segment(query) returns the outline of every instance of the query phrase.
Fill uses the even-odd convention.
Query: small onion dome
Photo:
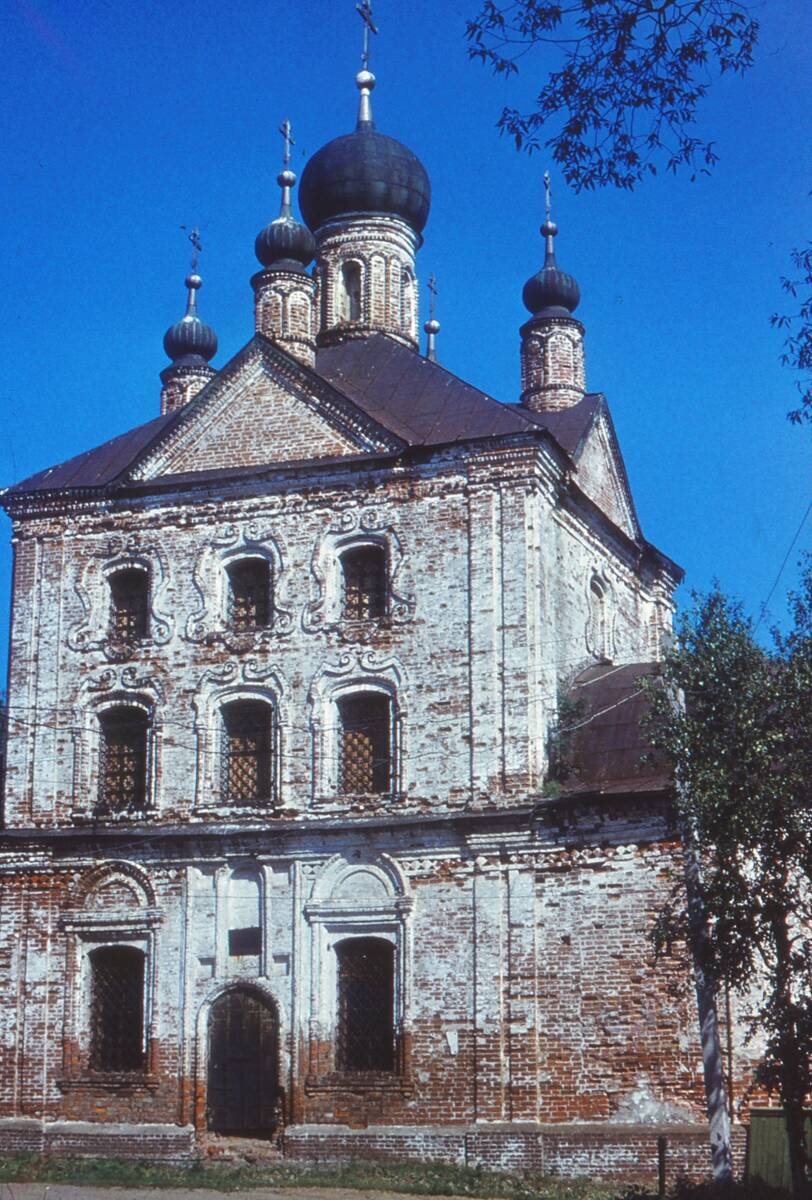
[[[175,365],[185,365],[209,361],[216,353],[218,344],[216,334],[210,326],[201,321],[197,314],[196,307],[195,293],[202,285],[202,280],[199,275],[193,273],[186,278],[185,283],[189,290],[186,315],[166,332],[163,342],[165,352]]]
[[[315,257],[316,250],[315,239],[309,230],[293,217],[290,202],[290,190],[296,180],[295,174],[286,168],[276,179],[283,192],[280,216],[266,226],[258,235],[255,242],[255,253],[260,263],[266,267],[275,267],[302,273]]]
[[[355,213],[366,213],[398,216],[407,222],[418,235],[423,231],[429,214],[431,189],[427,172],[414,153],[397,140],[375,131],[367,99],[375,81],[371,73],[362,70],[355,80],[361,92],[361,112],[355,132],[333,139],[315,153],[304,168],[300,188],[300,207],[306,224],[314,231],[329,220]]]
[[[580,291],[576,280],[570,275],[560,270],[556,262],[553,245],[553,239],[558,231],[555,223],[548,219],[541,228],[541,232],[546,242],[545,262],[543,268],[529,279],[524,287],[522,295],[523,303],[530,313],[536,316],[568,316],[574,311],[580,300]]]

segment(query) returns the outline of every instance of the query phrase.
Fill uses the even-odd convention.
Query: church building
[[[436,360],[437,321],[427,321],[428,352],[420,352],[417,260],[431,205],[428,173],[413,151],[377,129],[372,114],[373,74],[360,71],[357,126],[315,152],[302,172],[295,217],[292,171],[280,173],[281,214],[257,235],[253,333],[240,352],[216,367],[217,336],[198,314],[199,274],[189,274],[187,313],[168,330],[155,419],[1,493],[15,530],[8,749],[0,859],[0,1150],[183,1158],[227,1137],[265,1139],[290,1158],[405,1157],[628,1178],[657,1172],[657,1136],[667,1133],[674,1173],[709,1164],[705,1093],[693,978],[687,957],[653,962],[650,926],[682,867],[664,766],[644,753],[642,676],[651,675],[670,627],[679,567],[643,537],[606,400],[587,386],[578,283],[556,265],[556,226],[546,214],[543,265],[524,285],[517,380],[498,401],[451,373]]]

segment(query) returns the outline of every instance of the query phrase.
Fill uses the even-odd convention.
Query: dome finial
[[[186,314],[167,331],[164,338],[164,349],[174,364],[206,364],[217,352],[217,338],[213,329],[200,320],[196,306],[196,294],[202,285],[202,279],[197,272],[199,257],[202,247],[199,228],[194,228],[186,233],[193,248],[189,271],[184,284],[188,288]],[[185,232],[188,227],[180,226]]]
[[[525,285],[523,292],[523,302],[533,316],[569,316],[576,308],[580,299],[580,291],[576,279],[559,269],[555,258],[554,239],[559,229],[551,217],[551,191],[549,171],[544,171],[544,179],[546,220],[539,229],[545,241],[545,257],[543,266]]]
[[[370,0],[360,0],[356,5],[356,10],[362,18],[363,26],[363,42],[361,58],[362,68],[356,77],[356,84],[360,93],[357,129],[372,128],[373,122],[371,107],[371,92],[375,85],[375,77],[369,69],[370,51],[370,33],[377,35],[379,31],[372,19],[372,9]]]
[[[277,181],[282,190],[280,217],[292,219],[291,190],[296,181],[296,174],[290,170],[291,147],[296,144],[291,135],[291,125],[290,120],[286,118],[279,130],[283,137],[284,144],[283,159],[283,171],[277,176]]]
[[[436,277],[433,272],[426,283],[430,294],[429,307],[429,319],[423,327],[427,335],[427,347],[426,358],[432,362],[436,362],[436,336],[440,330],[440,324],[435,317],[435,302],[438,291]]]

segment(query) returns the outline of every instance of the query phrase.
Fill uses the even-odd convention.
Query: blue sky
[[[295,171],[323,143],[354,125],[360,34],[353,1],[124,3],[117,0],[6,0],[0,19],[5,120],[0,157],[5,183],[0,201],[3,278],[0,318],[5,343],[0,368],[0,483],[6,484],[82,451],[158,414],[163,332],[182,313],[188,250],[180,225],[200,225],[203,239],[201,313],[218,330],[221,366],[251,337],[254,235],[278,212],[279,122],[293,121]],[[575,197],[552,171],[559,264],[580,282],[589,386],[609,399],[645,535],[687,570],[686,586],[706,589],[714,578],[757,613],[772,585],[809,499],[809,430],[790,427],[784,415],[795,399],[792,375],[780,365],[781,336],[769,327],[770,314],[785,305],[778,281],[810,230],[810,15],[807,0],[774,0],[753,7],[764,24],[756,66],[746,77],[717,80],[699,116],[698,135],[714,139],[721,160],[709,178],[657,177],[630,194],[607,189]],[[505,402],[518,399],[522,285],[541,263],[543,155],[521,155],[494,128],[502,104],[527,104],[542,73],[542,60],[527,55],[519,77],[506,82],[467,58],[463,29],[478,0],[376,0],[374,109],[378,127],[408,143],[424,161],[433,183],[433,205],[418,262],[426,318],[425,282],[433,271],[438,278],[439,357],[447,367]],[[9,523],[3,518],[0,563],[0,631],[6,628],[10,569]],[[770,606],[779,617],[800,550],[810,544],[807,523]]]

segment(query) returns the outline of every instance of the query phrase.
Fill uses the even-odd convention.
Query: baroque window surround
[[[302,622],[305,631],[334,630],[352,634],[362,623],[365,628],[396,626],[412,621],[415,610],[415,595],[410,583],[407,554],[387,512],[373,508],[347,509],[337,514],[314,548],[311,558],[311,598],[305,607]],[[384,551],[387,568],[387,614],[372,621],[362,622],[345,620],[342,615],[342,599],[343,577],[340,559],[343,553],[366,546],[380,546]]]
[[[289,723],[282,679],[272,667],[262,667],[254,658],[240,662],[232,661],[219,671],[204,672],[192,701],[195,715],[194,726],[197,743],[194,808],[197,813],[215,817],[227,814],[231,816],[253,816],[283,809],[290,782],[284,769],[283,735]],[[255,805],[227,805],[221,801],[220,771],[222,748],[222,707],[236,701],[258,701],[270,708],[272,725],[271,756],[272,795],[269,801]]]
[[[325,863],[314,881],[310,898],[304,905],[304,916],[310,931],[310,976],[311,984],[309,1021],[311,1044],[318,1045],[334,1042],[338,1016],[338,969],[336,947],[349,939],[374,937],[390,942],[394,948],[393,1020],[397,1050],[395,1069],[384,1085],[407,1089],[411,1087],[409,1046],[412,1012],[413,915],[414,903],[406,877],[394,859],[383,853],[372,862],[351,863],[337,854]],[[312,1070],[305,1083],[309,1092],[350,1079],[353,1086],[364,1086],[364,1072],[336,1072],[334,1063],[322,1064],[314,1075]],[[375,1073],[368,1086],[382,1087],[381,1074]]]
[[[223,644],[227,649],[241,653],[248,652],[290,634],[293,629],[293,616],[286,601],[289,571],[285,564],[285,548],[277,535],[258,520],[222,526],[201,549],[193,570],[193,582],[198,601],[196,609],[186,620],[184,638],[192,643]],[[233,630],[230,626],[228,607],[229,588],[228,567],[241,560],[261,558],[268,562],[272,589],[272,609],[268,626],[244,631]]]
[[[163,773],[161,769],[164,703],[164,690],[159,680],[152,676],[140,676],[135,666],[110,667],[85,682],[78,698],[78,719],[75,711],[66,713],[74,733],[71,818],[80,822],[96,818],[100,785],[101,716],[116,708],[126,707],[140,709],[147,716],[146,778],[144,811],[154,815],[161,811]],[[139,815],[133,810],[104,816],[105,821],[128,821]]]
[[[339,759],[340,725],[337,700],[361,693],[377,693],[386,696],[390,702],[392,759],[391,770],[392,788],[377,798],[384,803],[405,790],[404,769],[408,761],[405,731],[408,727],[406,701],[407,692],[405,670],[395,657],[384,658],[357,645],[341,655],[337,662],[324,664],[311,685],[309,696],[313,737],[313,764],[312,783],[314,804],[343,803],[348,799],[339,792]]]
[[[63,1091],[76,1088],[146,1090],[157,1089],[159,1082],[154,1059],[157,950],[156,941],[163,916],[148,878],[141,868],[127,862],[107,862],[94,867],[80,880],[76,895],[76,907],[67,909],[58,923],[66,939],[65,1002],[65,1036],[63,1040],[63,1071],[56,1084]],[[144,954],[143,1040],[144,1044],[144,1067],[138,1070],[122,1072],[94,1071],[89,1066],[91,1031],[91,954],[95,949],[129,946]]]
[[[133,534],[125,540],[122,536],[112,538],[90,555],[80,575],[74,582],[74,590],[82,606],[83,616],[67,630],[67,645],[74,651],[100,650],[109,661],[135,658],[151,646],[165,645],[172,637],[173,621],[163,608],[170,577],[168,557],[160,545]],[[110,576],[125,570],[145,571],[148,577],[147,636],[132,644],[116,642],[110,635]]]

